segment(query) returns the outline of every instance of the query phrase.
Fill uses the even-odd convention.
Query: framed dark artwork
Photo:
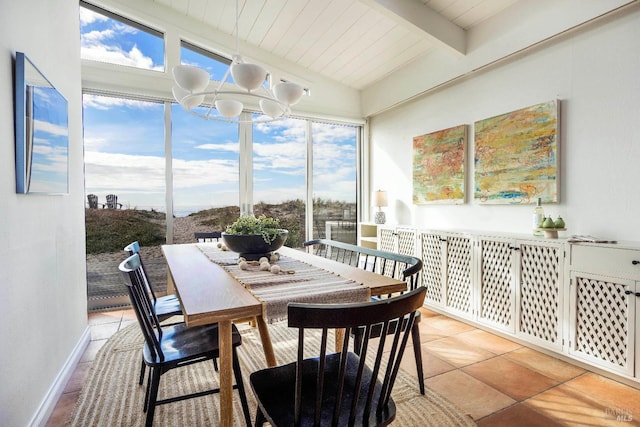
[[[68,194],[68,106],[66,100],[27,57],[23,52],[16,52],[14,98],[15,112],[15,143],[16,193]]]

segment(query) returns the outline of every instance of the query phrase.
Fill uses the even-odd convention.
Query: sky
[[[87,194],[97,194],[103,204],[105,194],[116,193],[120,203],[129,208],[165,210],[166,170],[164,134],[164,104],[144,101],[84,94],[85,185]],[[237,124],[207,120],[191,115],[176,103],[171,106],[172,134],[172,169],[174,214],[181,215],[212,207],[239,205],[239,149]],[[288,200],[306,198],[306,120],[285,118],[277,121],[253,124],[253,172],[254,202],[277,203]],[[164,44],[161,38],[80,7],[82,58],[153,70],[164,71]],[[313,122],[312,129],[313,151],[313,197],[352,202],[356,201],[356,127]],[[193,51],[181,48],[182,62],[207,69],[213,77],[221,78],[227,66]]]

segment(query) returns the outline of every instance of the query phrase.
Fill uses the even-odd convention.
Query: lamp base
[[[377,224],[385,224],[386,220],[386,217],[384,212],[382,211],[378,211],[375,213],[374,222]]]

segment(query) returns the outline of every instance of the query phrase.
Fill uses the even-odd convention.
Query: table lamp
[[[382,207],[388,206],[387,191],[379,190],[374,193],[374,206],[378,208],[378,211],[376,211],[374,221],[377,224],[384,224],[386,221],[386,217],[384,212],[382,211]]]

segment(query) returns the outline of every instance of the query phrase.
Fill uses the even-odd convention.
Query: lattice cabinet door
[[[519,276],[517,300],[517,333],[531,342],[556,350],[562,350],[561,312],[563,307],[562,300],[562,289],[565,251],[563,244],[523,242],[518,244],[519,254]]]
[[[427,303],[443,307],[445,299],[445,292],[444,285],[445,281],[444,262],[444,243],[446,240],[441,234],[428,232],[420,232],[418,238],[420,243],[421,251],[420,257],[423,262],[422,279],[422,285],[427,288],[425,299]]]
[[[392,252],[396,252],[396,231],[395,227],[388,226],[384,226],[378,225],[378,249],[383,251]]]
[[[515,247],[512,239],[492,238],[479,237],[479,259],[478,268],[479,304],[478,321],[489,324],[494,327],[515,334]]]
[[[634,293],[640,292],[639,282],[628,279],[621,279],[601,275],[572,271],[571,276],[571,298],[570,307],[571,313],[569,353],[590,363],[627,376],[634,376],[635,353],[634,348],[637,337],[636,322],[638,299]]]
[[[413,228],[407,228],[399,227],[396,229],[397,241],[397,247],[396,252],[403,255],[412,256],[416,256],[418,253],[417,230]]]
[[[470,236],[464,235],[450,235],[446,237],[446,255],[445,304],[448,309],[461,316],[471,318],[473,315],[473,295],[472,291],[473,263],[473,242]]]
[[[418,253],[417,234],[417,230],[413,228],[393,227],[380,226],[378,229],[379,250],[397,253],[404,255],[414,256]],[[396,276],[399,272],[394,272],[391,263],[385,267],[385,271],[377,271],[378,273],[390,276]]]

